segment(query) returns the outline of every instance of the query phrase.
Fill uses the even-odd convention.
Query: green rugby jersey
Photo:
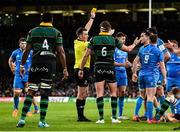
[[[27,43],[31,45],[33,50],[33,54],[36,55],[41,55],[39,54],[47,55],[51,55],[55,56],[55,50],[56,46],[62,46],[63,41],[61,32],[55,28],[53,27],[51,23],[46,23],[42,22],[38,27],[36,27],[29,31],[27,38]]]
[[[119,48],[120,50],[122,46],[122,43],[121,43],[112,36],[107,33],[101,32],[103,33],[101,33],[97,36],[93,37],[93,38],[89,44],[88,43],[88,48],[92,48],[90,49],[94,50],[95,56],[95,60],[96,64],[98,62],[110,63],[114,63],[114,59],[113,58],[115,47]]]

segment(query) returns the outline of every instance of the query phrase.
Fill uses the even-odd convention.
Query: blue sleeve
[[[162,53],[163,51],[163,55],[164,54],[169,51],[164,47],[164,41],[162,39],[158,39],[158,48],[159,48]]]
[[[141,54],[142,47],[140,47],[140,48],[137,55],[138,56],[140,57],[140,52]]]
[[[17,52],[15,51],[13,51],[11,55],[11,57],[15,62],[16,60]]]
[[[162,52],[160,50],[159,52],[159,58],[158,62],[163,62],[164,61],[164,57]]]

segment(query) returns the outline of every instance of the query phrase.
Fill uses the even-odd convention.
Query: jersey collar
[[[41,21],[40,26],[47,26],[50,27],[48,26],[52,27],[53,26],[52,23],[48,22],[42,22]]]
[[[109,32],[100,32],[99,35],[110,35]]]

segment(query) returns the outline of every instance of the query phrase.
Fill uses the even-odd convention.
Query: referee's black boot
[[[84,116],[80,117],[79,117],[77,121],[82,122],[91,122],[91,120],[90,120]]]

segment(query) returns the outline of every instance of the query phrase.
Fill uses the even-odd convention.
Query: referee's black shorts
[[[75,68],[74,71],[75,75],[75,79],[78,86],[83,87],[87,87],[89,85],[90,73],[90,72],[89,68],[84,68],[83,70],[84,74],[82,79],[79,79],[78,75],[79,69],[79,68]]]

